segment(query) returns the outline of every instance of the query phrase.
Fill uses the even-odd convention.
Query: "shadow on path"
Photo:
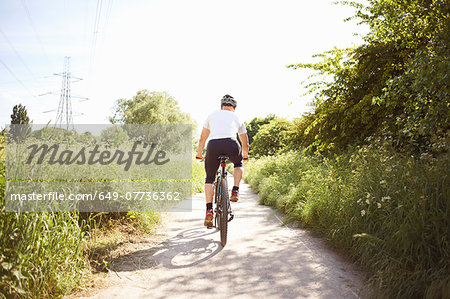
[[[111,261],[111,270],[118,272],[143,270],[160,265],[170,269],[187,268],[195,266],[208,260],[219,253],[223,249],[220,242],[213,240],[211,235],[217,232],[217,230],[207,230],[203,227],[195,227],[183,231],[165,241],[157,246],[133,252],[119,257]]]

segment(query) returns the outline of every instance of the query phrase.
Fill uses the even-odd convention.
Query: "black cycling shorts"
[[[243,157],[241,147],[237,140],[229,138],[225,138],[221,139],[213,139],[208,142],[206,156],[205,161],[206,179],[206,183],[210,184],[214,183],[215,176],[220,164],[218,157],[222,155],[228,156],[230,161],[234,163],[234,167],[242,167],[243,163],[242,162]]]

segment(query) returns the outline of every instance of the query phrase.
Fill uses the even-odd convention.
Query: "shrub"
[[[287,140],[288,132],[292,126],[291,122],[285,119],[277,118],[272,120],[267,124],[263,125],[259,128],[258,132],[255,136],[253,141],[251,145],[251,155],[260,156],[272,155],[278,152],[282,149],[287,145]]]

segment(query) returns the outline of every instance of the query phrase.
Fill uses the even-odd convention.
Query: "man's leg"
[[[206,204],[211,203],[213,202],[214,188],[214,184],[210,184],[206,183],[205,186],[205,192]]]
[[[241,179],[242,179],[243,174],[244,170],[243,167],[235,167],[234,170],[233,174],[234,180],[234,186],[239,187]]]
[[[212,206],[213,202],[214,188],[214,184],[205,183],[205,193],[206,205],[207,209],[205,218],[204,225],[208,227],[208,228],[213,226],[213,208]]]
[[[239,198],[239,188],[240,182],[242,178],[244,170],[243,167],[235,167],[234,170],[233,174],[234,180],[234,184],[231,195],[230,200],[233,202],[237,202]]]

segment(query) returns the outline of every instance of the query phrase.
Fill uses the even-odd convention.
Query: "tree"
[[[119,99],[116,103],[114,115],[109,120],[114,124],[125,124],[124,128],[129,137],[141,139],[145,142],[150,143],[154,142],[159,144],[165,150],[172,150],[176,152],[185,149],[189,142],[189,148],[192,148],[193,139],[185,137],[192,136],[195,129],[195,123],[188,113],[183,113],[179,107],[177,101],[166,92],[150,92],[146,90],[141,90],[131,99]],[[137,126],[137,125],[151,124],[155,126]],[[191,126],[181,126],[183,123]]]
[[[30,121],[29,116],[28,118],[26,107],[20,104],[13,106],[13,114],[11,114],[11,122],[10,133],[13,140],[18,141],[22,141],[28,137],[31,133],[31,126],[29,125]]]
[[[274,155],[279,152],[287,146],[288,142],[287,138],[288,134],[292,128],[292,123],[284,118],[275,118],[268,123],[261,126],[258,131],[254,138],[251,149],[251,155],[260,156]]]
[[[13,113],[11,116],[11,124],[29,124],[30,120],[27,114],[27,112],[26,107],[20,104],[13,106]]]
[[[351,2],[344,2],[358,9],[354,17],[370,27],[370,33],[364,37],[364,44],[355,48],[341,50],[337,49],[316,56],[322,58],[321,62],[309,64],[302,63],[288,66],[294,68],[309,68],[315,70],[320,77],[326,77],[332,80],[321,80],[309,85],[311,92],[315,93],[315,110],[312,123],[304,130],[305,135],[314,135],[314,141],[309,145],[320,151],[333,151],[345,149],[347,145],[365,142],[366,137],[383,135],[392,139],[397,147],[413,151],[432,150],[433,139],[445,137],[449,128],[450,110],[450,102],[448,73],[450,68],[449,52],[450,36],[449,5],[447,1],[439,0],[400,0],[384,1],[368,0],[368,5]]]
[[[305,113],[299,118],[297,118],[292,121],[292,125],[290,130],[286,132],[286,136],[287,150],[293,149],[291,150],[305,149],[314,142],[314,133],[312,133],[307,130],[308,128],[314,120],[314,113]]]
[[[261,126],[267,124],[272,120],[276,118],[275,114],[270,114],[265,117],[256,117],[252,119],[249,123],[245,123],[249,140],[249,144],[251,145],[253,141],[254,137],[258,132]]]
[[[147,90],[141,90],[131,99],[119,99],[116,103],[114,110],[114,115],[110,119],[111,123],[116,124],[192,124],[193,122],[189,114],[182,112],[178,105],[178,102],[166,92],[150,92]]]

